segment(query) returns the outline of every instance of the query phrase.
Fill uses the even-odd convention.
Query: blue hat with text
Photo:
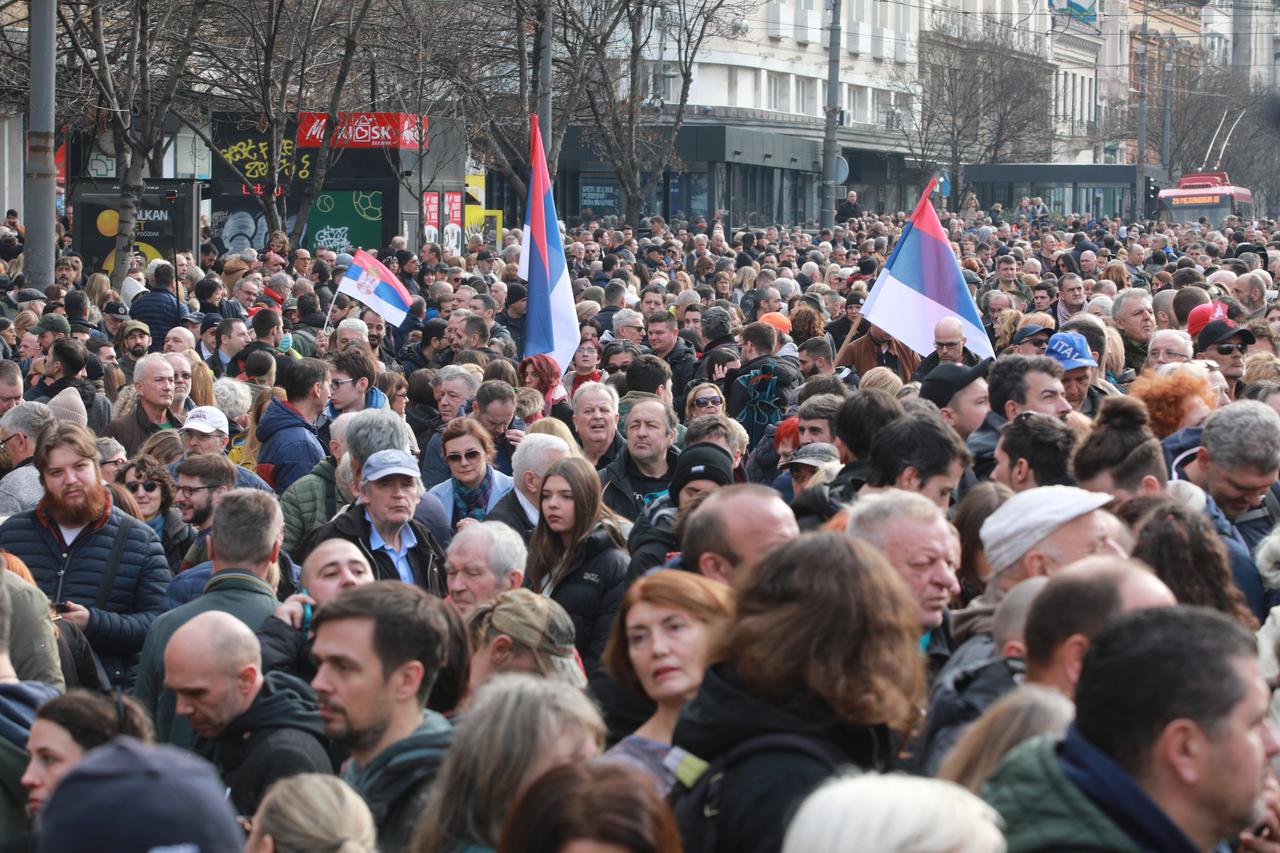
[[[1082,334],[1068,331],[1056,333],[1049,339],[1046,354],[1052,357],[1060,363],[1064,370],[1071,370],[1082,367],[1098,367],[1097,363],[1092,355],[1087,342]]]

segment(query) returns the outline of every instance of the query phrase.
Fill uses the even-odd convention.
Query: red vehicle
[[[1248,188],[1232,184],[1227,172],[1216,171],[1184,174],[1179,179],[1177,187],[1159,190],[1156,216],[1160,221],[1178,223],[1193,223],[1204,219],[1211,227],[1219,227],[1232,215],[1245,219],[1253,219],[1253,196]]]

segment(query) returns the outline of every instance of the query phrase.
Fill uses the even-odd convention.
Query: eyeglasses
[[[1041,350],[1047,349],[1048,340],[1041,338],[1035,338],[1024,341],[1023,343],[1031,345]]]
[[[704,396],[695,398],[694,402],[696,407],[720,406],[723,402],[723,398],[719,396]]]
[[[446,461],[450,464],[457,464],[465,460],[469,462],[474,462],[481,458],[483,452],[474,449],[459,453],[452,453],[446,454]]]
[[[197,492],[206,490],[210,490],[216,487],[211,486],[176,486],[175,491],[180,495],[186,497],[190,497]]]
[[[155,481],[147,480],[149,481],[137,481],[125,483],[126,489],[132,493],[136,493],[141,490],[148,494],[154,493],[159,488],[159,484]]]
[[[1215,349],[1218,354],[1225,356],[1237,352],[1242,355],[1248,352],[1249,343],[1240,342],[1233,344],[1229,343],[1216,345]]]
[[[346,384],[355,382],[355,379],[331,379],[329,385],[332,390],[337,390]]]
[[[939,350],[946,349],[957,348],[962,345],[963,341],[954,341],[950,342],[944,341],[935,341],[935,348]]]
[[[0,451],[6,451],[8,443],[20,435],[20,433],[16,433],[9,436],[0,441]]]
[[[105,468],[109,466],[117,467],[126,464],[127,460],[128,459],[122,458],[104,461],[100,465],[100,467]],[[0,443],[1,447],[3,443]]]
[[[629,365],[622,365],[611,364],[603,366],[606,373],[613,374],[621,371],[625,371]]]
[[[1188,362],[1192,359],[1189,356],[1179,352],[1163,350],[1154,350],[1149,353],[1149,358],[1161,361],[1174,362]]]

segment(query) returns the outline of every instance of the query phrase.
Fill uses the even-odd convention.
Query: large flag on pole
[[[567,369],[579,344],[580,337],[570,278],[566,262],[544,149],[536,115],[531,117],[531,180],[526,214],[527,224],[523,234],[520,262],[521,275],[527,281],[528,295],[524,356],[549,353],[563,371]]]
[[[337,293],[345,293],[382,316],[390,326],[397,328],[403,324],[413,299],[402,283],[377,259],[363,250],[357,250],[337,289]]]
[[[984,329],[981,316],[964,279],[958,262],[930,200],[936,181],[931,179],[896,244],[891,255],[875,281],[862,312],[863,317],[925,357],[934,351],[934,327],[938,320],[950,316],[958,318],[963,326],[968,348],[982,357],[994,357],[994,352]]]

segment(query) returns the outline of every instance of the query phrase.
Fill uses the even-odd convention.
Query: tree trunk
[[[121,156],[127,159],[123,171],[117,171],[120,189],[118,207],[118,225],[116,239],[116,259],[111,278],[113,288],[118,290],[128,271],[131,260],[139,204],[144,188],[142,173],[145,160],[141,154],[128,148],[120,138],[117,142],[117,165],[121,164]]]

